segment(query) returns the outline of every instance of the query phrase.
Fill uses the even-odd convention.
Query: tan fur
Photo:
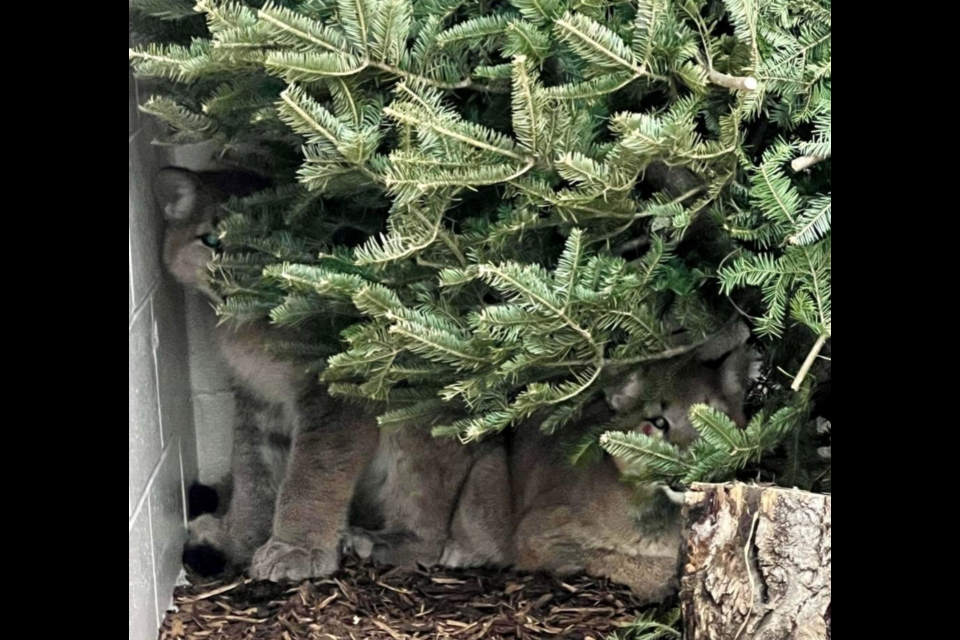
[[[606,577],[631,587],[640,599],[659,602],[675,591],[680,537],[676,502],[660,487],[634,487],[623,482],[618,461],[608,457],[597,464],[583,468],[570,467],[563,437],[543,435],[535,424],[522,425],[507,445],[501,438],[465,448],[460,443],[431,440],[426,430],[413,427],[390,436],[381,446],[380,473],[387,479],[383,483],[387,517],[382,532],[354,532],[353,545],[387,564],[436,564],[453,568],[483,564],[514,565],[523,570],[548,572],[560,575],[583,573]],[[610,391],[610,403],[617,411],[600,402],[591,406],[581,420],[565,429],[564,435],[574,438],[595,426],[613,422],[625,429],[641,429],[655,422],[670,427],[658,434],[683,446],[692,441],[689,411],[694,404],[706,403],[742,422],[744,393],[751,360],[743,343],[747,335],[738,330],[733,337],[721,334],[686,357],[649,366]]]
[[[542,435],[536,428],[521,428],[516,438],[512,460],[514,498],[516,502],[515,563],[519,569],[566,574],[584,572],[626,584],[642,599],[658,602],[675,591],[680,537],[676,505],[656,487],[635,488],[623,482],[620,461],[606,456],[600,463],[584,468],[571,468],[558,438]],[[728,354],[716,354],[716,341],[680,361],[660,363],[632,376],[611,394],[611,404],[620,411],[615,415],[601,404],[594,405],[578,423],[567,428],[574,433],[612,420],[626,429],[641,429],[665,418],[670,428],[658,435],[682,446],[690,445],[696,432],[688,418],[691,407],[702,402],[731,415],[739,423],[743,423],[743,403],[750,362],[749,352],[741,345],[746,336],[740,332]]]
[[[238,328],[218,326],[215,338],[233,375],[237,399],[237,422],[235,427],[230,506],[222,518],[204,517],[191,524],[190,544],[209,544],[225,554],[231,564],[249,568],[252,577],[276,580],[326,576],[338,567],[340,535],[348,525],[347,518],[356,483],[376,451],[379,434],[373,417],[329,398],[311,374],[295,363],[277,359],[265,351],[268,327],[255,325]],[[245,195],[259,187],[257,178],[233,173],[198,174],[171,168],[160,173],[156,180],[158,197],[168,222],[163,255],[169,272],[185,286],[218,301],[210,285],[209,265],[215,253],[210,246],[220,204],[229,195]]]
[[[290,407],[296,402],[297,397],[306,385],[314,384],[315,380],[298,369],[296,364],[273,357],[264,350],[268,328],[261,326],[245,326],[237,328],[220,324],[216,329],[216,337],[220,350],[233,374],[242,384],[255,391],[259,399],[268,402]]]
[[[376,462],[370,468],[363,484],[368,504],[374,504],[382,519],[379,531],[355,530],[349,544],[359,551],[366,549],[379,562],[390,565],[413,566],[417,564],[462,567],[505,564],[509,559],[512,524],[506,453],[498,441],[466,446],[452,440],[432,438],[428,429],[412,425],[406,429],[383,435]]]
[[[467,448],[455,442],[430,438],[429,431],[414,428],[381,437],[371,416],[329,398],[314,378],[293,362],[277,359],[264,350],[267,338],[278,330],[259,325],[236,327],[220,325],[214,336],[232,373],[236,388],[238,410],[232,466],[230,507],[222,518],[206,516],[191,523],[191,545],[208,544],[224,552],[232,564],[249,568],[254,577],[276,580],[326,576],[338,567],[340,539],[392,565],[435,564],[443,559],[460,566],[503,562],[507,556],[510,528],[509,499],[490,504],[472,488],[493,484],[489,475],[507,474],[504,449],[489,444]],[[209,266],[215,252],[202,241],[213,232],[221,201],[248,186],[243,175],[214,173],[200,174],[170,168],[157,177],[158,196],[168,220],[164,256],[168,270],[185,286],[218,301],[210,283]],[[365,516],[383,524],[379,534],[346,535],[348,508],[353,500],[364,504]],[[473,526],[476,519],[497,523],[491,526]]]

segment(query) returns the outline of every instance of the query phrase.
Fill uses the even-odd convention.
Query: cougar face
[[[744,402],[748,384],[756,369],[756,360],[750,348],[745,344],[749,334],[747,328],[738,326],[716,337],[691,354],[676,362],[656,363],[630,376],[625,383],[608,396],[609,404],[622,418],[618,421],[627,430],[632,430],[653,437],[662,438],[683,448],[691,444],[700,436],[690,420],[690,411],[695,405],[703,404],[727,415],[740,427],[745,423]],[[617,460],[618,467],[625,472],[622,461]]]
[[[163,254],[164,263],[171,274],[184,286],[200,291],[214,300],[218,299],[210,284],[209,266],[219,245],[219,238],[216,228],[221,212],[221,205],[232,196],[243,197],[267,187],[269,182],[259,175],[238,171],[194,172],[178,168],[167,168],[160,171],[155,178],[155,191],[167,222]]]

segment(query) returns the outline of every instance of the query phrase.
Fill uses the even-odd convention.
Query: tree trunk
[[[832,497],[793,490],[760,486],[697,484],[688,495],[684,509],[685,533],[681,597],[688,640],[830,640],[832,629]]]

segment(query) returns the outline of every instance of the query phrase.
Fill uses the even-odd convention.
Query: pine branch
[[[513,23],[508,16],[501,15],[490,15],[477,17],[455,25],[441,33],[437,37],[437,46],[442,49],[466,45],[479,45],[488,47],[496,38],[504,36]]]
[[[734,90],[751,92],[755,91],[759,88],[759,84],[756,78],[750,77],[737,77],[722,73],[711,69],[708,73],[708,77],[711,83],[715,84],[722,87]]]
[[[793,232],[788,240],[791,244],[802,245],[811,244],[824,237],[832,229],[832,196],[828,195],[811,201],[807,209],[802,213],[798,219]]]
[[[667,10],[664,0],[641,0],[638,4],[637,13],[634,24],[632,46],[633,52],[637,59],[641,61],[641,69],[650,67],[653,57],[653,51],[657,38],[657,30],[661,17]]]
[[[541,151],[545,105],[536,73],[527,66],[526,56],[518,56],[514,59],[513,68],[513,121],[514,129],[521,146],[528,154],[536,155]]]
[[[338,12],[342,28],[354,46],[360,51],[365,53],[369,51],[369,23],[375,8],[368,5],[368,0],[337,0]]]
[[[185,83],[193,82],[224,71],[230,67],[211,58],[210,54],[212,47],[209,41],[195,39],[189,47],[174,44],[166,45],[151,44],[143,48],[133,48],[129,50],[129,58],[137,75],[143,77],[163,78]]]
[[[380,4],[372,25],[373,45],[371,52],[372,58],[380,63],[395,64],[400,62],[406,50],[406,43],[410,32],[413,10],[410,0],[384,0]]]
[[[646,466],[661,477],[675,479],[684,476],[694,468],[689,457],[673,446],[660,439],[633,432],[607,431],[601,438],[600,443],[602,448],[613,456],[622,458],[633,464]]]
[[[587,61],[600,67],[612,71],[621,71],[626,70],[638,77],[648,74],[636,61],[631,50],[620,37],[602,25],[585,16],[568,12],[561,18],[555,21],[558,37],[567,44],[579,55]]]
[[[518,9],[523,17],[535,24],[539,26],[546,26],[554,22],[562,10],[563,3],[558,0],[510,0],[510,3]]]
[[[639,77],[635,74],[627,73],[613,73],[585,82],[549,87],[545,90],[550,98],[558,100],[579,100],[590,101],[610,95],[623,89]]]
[[[196,113],[168,98],[159,96],[152,96],[139,108],[142,112],[156,117],[174,129],[176,133],[174,141],[178,143],[185,143],[198,142],[211,139],[219,130],[219,123],[203,114]]]
[[[217,34],[227,31],[251,27],[255,21],[255,14],[247,7],[237,2],[218,0],[198,0],[194,11],[206,14],[208,26],[213,34]]]
[[[307,137],[308,143],[316,144],[326,141],[336,147],[341,146],[347,129],[342,122],[308,95],[302,88],[295,84],[291,84],[280,96],[280,115],[291,128]]]
[[[323,374],[333,393],[385,403],[383,425],[437,424],[436,433],[474,441],[511,426],[557,431],[600,394],[603,382],[633,369],[688,359],[734,304],[755,321],[768,369],[805,361],[793,382],[804,389],[832,331],[832,175],[814,163],[832,157],[832,38],[829,6],[819,0],[767,4],[749,0],[639,0],[632,4],[523,0],[481,5],[467,0],[199,0],[195,19],[189,0],[132,0],[131,26],[148,44],[129,53],[136,75],[159,81],[149,110],[172,126],[171,141],[213,139],[223,159],[266,172],[280,188],[228,206],[215,273],[224,316],[239,321],[270,320],[296,333],[284,351],[319,370],[321,357],[334,351]],[[703,436],[687,451],[612,433],[604,442],[648,470],[677,482],[731,477],[802,422],[800,404],[782,410],[785,391],[764,400],[765,410],[742,432],[721,416],[699,407],[692,419]],[[812,352],[780,339],[791,326],[806,326],[817,338]],[[689,232],[707,214],[721,222],[707,234]],[[580,452],[598,452],[597,435]],[[737,296],[741,288],[757,288],[757,296]]]
[[[277,43],[292,46],[305,53],[310,52],[316,47],[334,54],[355,52],[343,34],[292,10],[269,3],[258,11],[258,16],[264,27],[265,32],[273,37]]]
[[[551,42],[548,34],[525,22],[519,21],[510,21],[505,27],[506,42],[503,48],[503,55],[510,58],[523,55],[533,62],[540,63],[551,55]]]
[[[815,155],[811,154],[795,158],[791,163],[791,167],[794,172],[801,172],[811,168],[817,164],[830,158],[828,157]]]
[[[482,151],[522,162],[529,162],[525,156],[515,151],[513,143],[505,137],[485,128],[444,118],[415,106],[413,102],[397,102],[384,109],[384,113],[401,123],[417,128],[427,129],[439,135]],[[404,83],[397,87],[398,94],[404,94],[419,102],[419,96]]]
[[[827,334],[821,334],[810,351],[801,368],[791,385],[791,389],[796,392],[802,388],[803,383],[820,354],[830,336]]]

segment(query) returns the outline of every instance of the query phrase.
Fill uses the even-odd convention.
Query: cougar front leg
[[[234,432],[231,471],[232,494],[227,512],[220,518],[210,515],[201,516],[190,523],[188,540],[184,553],[184,564],[202,575],[217,575],[229,567],[243,569],[249,566],[256,550],[270,538],[276,494],[270,481],[270,474],[261,455],[261,435],[258,428],[243,419],[243,408],[238,401],[238,416],[240,420]]]
[[[513,528],[512,497],[506,451],[502,445],[495,444],[478,457],[461,492],[440,562],[441,566],[452,568],[469,568],[488,565],[503,566],[511,563]]]
[[[359,477],[374,454],[378,435],[375,423],[366,416],[357,418],[358,410],[338,406],[336,413],[325,416],[314,408],[309,414],[318,416],[318,422],[296,430],[286,476],[278,496],[271,538],[255,555],[251,571],[252,577],[259,579],[300,581],[308,578],[328,576],[338,568],[340,533],[346,529],[349,507]]]

